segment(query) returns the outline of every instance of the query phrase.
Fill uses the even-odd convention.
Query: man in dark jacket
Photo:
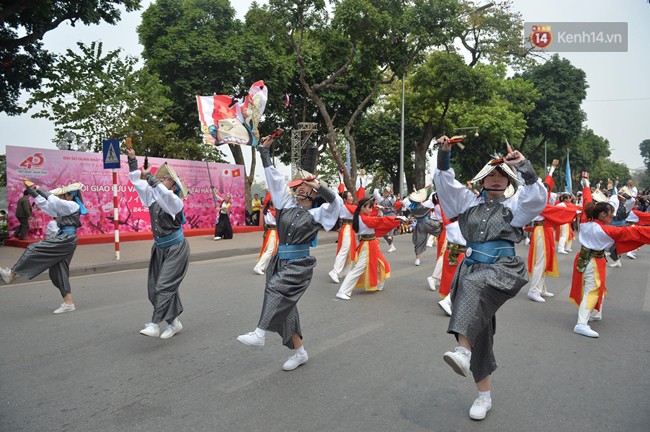
[[[17,228],[13,234],[13,236],[21,240],[25,240],[29,229],[29,219],[32,215],[32,211],[30,202],[29,197],[29,192],[25,190],[22,197],[18,201],[16,210],[15,214],[20,224]]]

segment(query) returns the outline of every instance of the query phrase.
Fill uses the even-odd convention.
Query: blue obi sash
[[[184,234],[182,228],[179,228],[178,230],[171,234],[164,237],[155,237],[154,235],[154,240],[157,246],[161,248],[167,248],[179,243],[184,240]]]
[[[71,225],[60,226],[57,235],[59,234],[76,235],[77,233],[77,227]]]
[[[514,243],[507,241],[498,240],[496,241],[490,241],[482,243],[472,242],[468,241],[465,253],[465,260],[468,264],[472,264],[476,262],[487,263],[491,264],[496,262],[498,258],[508,256],[516,256],[515,252]]]
[[[279,259],[292,261],[310,255],[310,243],[306,243],[304,244],[297,244],[293,245],[285,244],[278,244],[277,254]]]
[[[416,218],[416,222],[418,223],[426,221],[427,219],[431,219],[430,218],[427,214],[427,216],[419,217],[421,218]]]

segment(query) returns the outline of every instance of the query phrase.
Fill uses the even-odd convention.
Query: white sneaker
[[[387,252],[392,252],[396,251],[396,248],[394,244],[391,244]]]
[[[625,255],[627,255],[627,257],[634,260],[637,259],[637,258],[634,253],[635,252],[629,252]]]
[[[564,249],[568,252],[572,252],[572,250],[573,249],[569,248]]]
[[[446,313],[447,317],[452,315],[451,304],[448,295],[446,298],[438,302],[438,304],[442,310]]]
[[[12,277],[12,273],[10,269],[6,268],[0,268],[0,275],[5,284],[10,284],[15,278],[16,277]]]
[[[421,262],[420,259],[416,259],[414,263],[416,267],[417,266],[420,266]]]
[[[446,352],[443,357],[446,363],[451,366],[454,371],[458,374],[465,377],[469,376],[470,372],[470,359],[468,354],[464,352],[454,351],[452,352]]]
[[[338,291],[336,294],[336,298],[344,300],[350,300],[350,296],[344,293],[345,292]]]
[[[140,331],[140,334],[147,336],[154,337],[159,337],[160,335],[160,328],[158,324],[154,323],[147,323],[146,325],[145,323],[145,328]]]
[[[491,409],[492,406],[491,399],[489,399],[484,397],[480,397],[475,400],[470,409],[469,413],[469,417],[474,420],[483,420],[486,416],[487,412]]]
[[[549,298],[554,297],[554,294],[550,292],[546,291],[545,292],[541,292],[540,294],[542,297],[546,297]]]
[[[615,268],[616,267],[622,267],[622,265],[620,259],[619,257],[619,259],[610,264],[609,263],[609,267]]]
[[[289,358],[283,365],[282,369],[286,371],[290,371],[295,369],[308,361],[308,356],[306,352],[302,355],[297,353]]]
[[[524,245],[529,245],[530,243],[530,239],[528,238],[526,238],[524,243],[526,244]]]
[[[431,290],[435,292],[437,288],[436,279],[435,280],[432,276],[428,276],[430,277],[427,277],[427,281]]]
[[[591,328],[588,324],[577,324],[574,328],[574,333],[593,338],[598,338],[599,334],[593,330]]]
[[[559,254],[568,254],[568,252],[564,249],[558,249],[557,252]]]
[[[338,274],[333,270],[328,273],[333,282],[338,284],[340,281]]]
[[[533,291],[529,291],[527,295],[528,298],[536,302],[545,303],[545,299],[540,295],[540,293]]]
[[[259,275],[263,275],[265,274],[264,271],[256,266],[256,267],[253,268],[253,272]]]
[[[75,310],[75,308],[74,304],[68,304],[62,303],[59,308],[56,309],[52,312],[55,314],[59,314],[69,312],[71,312]]]
[[[218,236],[215,236],[213,240],[219,240],[223,237]]]
[[[237,340],[245,345],[249,346],[258,347],[263,347],[265,343],[265,338],[260,336],[254,331],[238,336]]]
[[[161,339],[168,339],[170,338],[180,331],[183,327],[179,320],[176,317],[173,322],[167,326],[165,330],[160,336]]]

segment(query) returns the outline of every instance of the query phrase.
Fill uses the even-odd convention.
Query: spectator
[[[253,198],[251,202],[252,213],[251,214],[251,219],[252,225],[259,225],[260,214],[261,206],[261,202],[257,193],[255,193]]]
[[[32,210],[29,199],[29,194],[28,190],[25,190],[22,197],[18,201],[16,210],[15,214],[20,224],[16,229],[13,234],[13,236],[21,240],[25,240],[27,235],[29,231],[29,219],[32,214]]]

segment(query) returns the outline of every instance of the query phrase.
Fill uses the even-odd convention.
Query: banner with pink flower
[[[15,215],[16,205],[25,188],[20,178],[26,178],[48,191],[75,182],[83,183],[82,195],[88,214],[82,217],[83,226],[77,231],[79,235],[113,234],[114,230],[112,179],[112,170],[103,168],[102,153],[96,153],[54,150],[26,147],[6,146],[7,193],[10,233],[19,225]],[[214,196],[210,187],[212,183],[220,196],[231,195],[232,203],[230,219],[233,226],[245,226],[245,171],[242,165],[168,159],[149,157],[154,173],[156,168],[166,162],[174,169],[187,186],[190,194],[185,201],[184,213],[187,221],[183,229],[207,228],[215,226],[217,215]],[[140,201],[137,193],[128,178],[128,164],[126,155],[121,155],[121,168],[117,170],[118,186],[119,223],[121,232],[142,232],[151,230],[148,210]],[[37,210],[30,226],[29,238],[37,238],[44,234],[45,227],[52,218]],[[138,165],[142,166],[144,157],[138,157]]]

